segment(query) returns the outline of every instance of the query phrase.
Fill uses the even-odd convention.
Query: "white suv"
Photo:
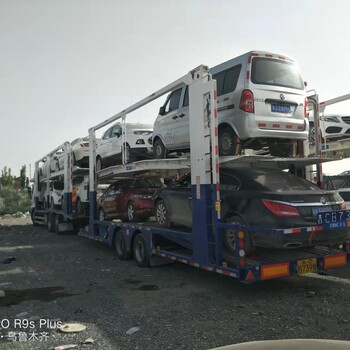
[[[96,154],[96,170],[98,171],[108,166],[122,162],[122,155],[123,145],[125,148],[126,156],[128,162],[148,158],[152,156],[152,125],[148,124],[132,123],[126,123],[125,144],[123,144],[124,138],[123,134],[124,132],[122,124],[118,122],[109,128],[104,134],[102,138],[97,145]]]
[[[50,203],[50,208],[54,209],[62,207],[62,203],[64,187],[64,181],[54,180],[49,182],[49,193],[48,191]]]
[[[258,150],[268,146],[271,154],[278,156],[291,156],[294,142],[308,139],[308,103],[303,79],[294,61],[285,56],[259,51],[250,52],[214,67],[210,71],[217,84],[218,132],[219,155],[227,156],[239,153],[239,147]],[[186,86],[171,92],[164,104],[160,109],[159,114],[154,124],[153,139],[153,147],[155,158],[165,158],[168,152],[186,150],[190,149],[189,123],[189,97],[188,87]]]

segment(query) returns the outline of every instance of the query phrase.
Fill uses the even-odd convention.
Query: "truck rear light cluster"
[[[244,89],[241,96],[240,105],[239,104],[240,109],[248,113],[254,113],[254,96],[252,92],[252,91],[246,89],[245,91]]]
[[[270,211],[275,215],[279,217],[300,217],[300,214],[297,208],[293,206],[284,204],[281,203],[268,200],[262,200],[262,202],[266,208]]]

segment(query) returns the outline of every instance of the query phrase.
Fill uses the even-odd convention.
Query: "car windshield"
[[[297,69],[295,65],[291,62],[276,60],[269,58],[262,58],[254,58],[252,62],[252,69],[251,80],[254,84],[271,85],[279,86],[297,89],[302,90],[304,89],[304,84],[300,74]]]

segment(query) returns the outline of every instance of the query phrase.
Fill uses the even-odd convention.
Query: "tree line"
[[[11,168],[7,168],[6,166],[2,169],[0,179],[0,187],[13,188],[20,189],[24,189],[29,187],[29,179],[26,175],[26,165],[23,165],[20,170],[20,176],[16,177],[17,176],[12,175]]]

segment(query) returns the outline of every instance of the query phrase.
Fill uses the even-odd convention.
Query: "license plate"
[[[338,211],[324,212],[318,213],[316,217],[317,225],[321,225],[326,227],[329,228],[343,228],[347,227],[350,222],[350,210],[344,210],[342,211]]]
[[[316,258],[310,258],[312,259],[308,259],[298,260],[297,263],[298,274],[303,274],[317,272],[317,263]]]
[[[271,110],[272,112],[285,113],[290,113],[291,111],[290,106],[288,105],[272,104],[271,105]]]
[[[332,208],[329,206],[321,206],[323,207],[318,207],[312,208],[313,217],[314,216],[315,216],[320,213],[328,212],[332,211]]]

